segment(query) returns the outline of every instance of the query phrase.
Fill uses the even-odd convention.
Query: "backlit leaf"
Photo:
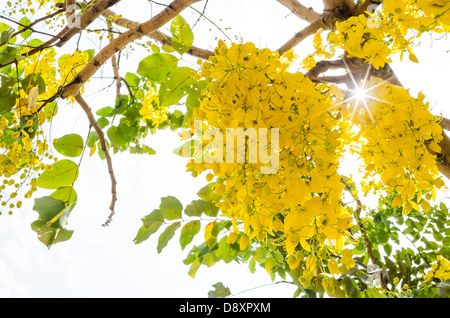
[[[189,25],[184,18],[179,15],[172,20],[170,29],[172,34],[172,46],[178,53],[182,54],[188,52],[191,47],[193,43],[194,37],[193,33]]]
[[[162,53],[157,53],[147,57],[140,62],[137,72],[138,75],[146,77],[156,82],[161,82],[166,76],[170,72],[177,67],[178,59],[174,56],[170,54]]]
[[[71,186],[76,180],[78,176],[78,165],[72,161],[64,159],[66,160],[61,160],[51,165],[51,169],[44,171],[40,177],[36,180],[36,186],[47,189],[57,189],[62,187]]]
[[[84,142],[81,136],[77,134],[69,134],[59,138],[55,139],[53,143],[54,148],[61,154],[68,157],[78,157],[82,154],[84,146]]]
[[[157,250],[158,253],[161,253],[163,249],[167,246],[168,242],[172,239],[174,235],[176,230],[181,226],[181,222],[175,222],[167,227],[164,231],[159,237],[158,241]]]
[[[161,199],[161,202],[159,207],[161,212],[161,214],[164,219],[169,220],[181,219],[182,215],[183,206],[181,202],[176,198],[172,196],[168,196]]]
[[[191,88],[195,81],[190,74],[195,71],[188,67],[179,67],[170,72],[162,81],[159,94],[160,105],[164,107],[165,106],[169,106],[177,104],[181,98],[188,94]]]
[[[180,244],[183,250],[187,245],[191,243],[195,235],[199,233],[201,226],[200,221],[196,220],[192,221],[191,221],[184,225],[181,231],[180,240]]]

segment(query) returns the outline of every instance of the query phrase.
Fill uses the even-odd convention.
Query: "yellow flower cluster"
[[[315,64],[315,55],[322,56],[328,59],[334,56],[337,48],[343,49],[348,53],[348,57],[355,57],[363,59],[367,63],[371,63],[376,70],[391,62],[390,54],[400,53],[401,60],[406,51],[411,61],[419,62],[413,52],[414,40],[419,37],[425,32],[432,31],[441,33],[450,31],[450,2],[442,0],[388,0],[383,2],[383,10],[374,12],[368,17],[364,15],[350,17],[348,20],[336,23],[336,30],[329,33],[327,45],[323,45],[321,36],[322,30],[318,31],[314,39],[315,53],[310,55],[304,60],[303,64],[306,69],[312,68]],[[413,29],[419,32],[408,32]]]
[[[169,111],[168,111],[167,107],[161,107],[159,103],[159,99],[158,90],[151,88],[149,88],[146,93],[144,98],[142,102],[142,107],[140,111],[141,116],[143,121],[149,120],[154,127],[152,128],[157,128],[163,123],[167,122],[168,118]]]
[[[56,75],[55,59],[56,53],[53,48],[51,48],[40,52],[19,61],[18,67],[24,69],[24,73],[25,77],[32,76],[36,79],[39,75],[46,86],[45,88],[45,92],[39,95],[39,100],[46,100],[53,96],[58,91],[58,83],[55,77]],[[35,101],[34,103],[30,101],[30,92],[38,88],[30,87],[23,87],[23,89],[19,91],[19,97],[16,103],[16,111],[18,118],[33,115],[36,111],[39,105]],[[41,120],[44,120],[43,114],[41,114]],[[32,86],[30,83],[28,86]]]
[[[46,169],[46,165],[42,163],[42,159],[40,157],[44,155],[49,156],[45,153],[48,148],[46,141],[42,141],[37,138],[35,140],[31,139],[30,134],[32,130],[30,126],[33,125],[32,119],[21,127],[15,118],[11,122],[3,115],[0,120],[0,147],[4,150],[0,154],[0,176],[3,180],[3,184],[0,187],[0,197],[1,207],[9,207],[9,213],[12,214],[12,209],[16,207],[20,208],[22,204],[20,200],[14,203],[19,189],[23,192],[26,191],[24,197],[29,198],[37,189],[34,183],[33,174]],[[17,174],[22,171],[22,174],[18,177],[13,177]],[[36,135],[41,135],[43,132],[37,132]],[[12,124],[14,129],[8,128]],[[8,186],[13,189],[7,190]]]
[[[72,55],[66,54],[61,56],[58,60],[58,66],[59,78],[58,83],[61,85],[66,85],[88,64],[89,60],[89,54],[86,52],[75,51]],[[74,102],[74,98],[70,97],[71,101]],[[84,86],[81,90],[82,94],[84,91]]]
[[[386,16],[388,16],[397,22],[404,35],[408,29],[414,29],[419,31],[420,33],[429,31],[433,31],[439,33],[450,31],[450,2],[445,0],[385,0],[383,3],[383,11]]]
[[[432,264],[431,267],[431,271],[430,271],[425,275],[424,276],[424,280],[425,282],[429,281],[433,278],[436,278],[442,281],[444,281],[450,279],[450,261],[442,256],[443,255],[438,255],[437,258],[437,262]]]
[[[208,182],[215,178],[215,193],[223,198],[218,204],[224,216],[232,218],[236,233],[241,223],[247,238],[256,238],[263,244],[270,237],[282,244],[290,256],[290,267],[299,266],[298,250],[311,251],[326,244],[343,248],[343,232],[351,226],[352,217],[340,204],[343,187],[340,176],[337,172],[341,149],[339,124],[327,111],[331,104],[331,98],[321,93],[311,81],[301,73],[291,73],[287,69],[291,63],[292,55],[282,56],[268,49],[257,49],[253,43],[233,44],[229,48],[220,40],[214,57],[203,64],[201,74],[210,84],[199,107],[194,110],[195,119],[203,121],[202,132],[208,128],[218,130],[226,136],[230,129],[257,130],[253,137],[249,134],[241,146],[233,142],[226,142],[224,137],[223,152],[220,143],[211,148],[212,142],[202,142],[211,160],[211,153],[215,159],[208,162],[190,162],[187,167],[196,175],[208,170],[213,171],[207,175]],[[271,164],[264,160],[265,153],[261,153],[261,149],[276,155],[279,161],[270,174],[261,172]],[[263,135],[260,129],[278,129],[278,142],[275,146],[274,132]],[[249,149],[260,149],[257,160],[253,159]],[[244,160],[228,160],[230,153],[233,159],[241,155]],[[224,158],[217,158],[219,152]]]
[[[365,177],[369,181],[373,176],[381,180],[380,188],[389,192],[395,191],[400,195],[394,199],[394,206],[404,206],[404,213],[409,213],[412,209],[428,211],[430,207],[425,197],[421,209],[416,205],[422,201],[421,195],[422,191],[431,191],[432,196],[427,199],[435,198],[436,189],[445,187],[436,165],[436,157],[429,150],[439,153],[441,149],[438,144],[442,139],[442,129],[438,123],[439,119],[430,113],[429,104],[424,102],[424,96],[420,93],[417,98],[413,98],[406,89],[399,86],[393,85],[376,78],[372,79],[366,83],[368,95],[363,106],[352,105],[343,114],[346,119],[356,121],[360,128],[360,132],[353,138],[360,146],[359,154],[364,162]],[[365,192],[374,189],[375,183],[369,182],[366,186]],[[417,201],[412,200],[418,191]]]

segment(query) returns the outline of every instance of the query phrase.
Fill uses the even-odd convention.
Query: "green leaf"
[[[229,263],[236,259],[237,255],[240,254],[238,250],[233,248],[232,245],[228,244],[226,241],[227,237],[225,236],[219,241],[218,248],[215,253],[218,258],[222,259],[225,263]]]
[[[137,145],[139,146],[131,147],[129,149],[131,154],[140,154],[155,155],[156,153],[156,151],[150,147],[146,145],[141,146]]]
[[[199,233],[201,226],[200,221],[196,220],[192,221],[191,221],[184,225],[181,231],[180,242],[183,251],[187,245],[191,243],[195,235]]]
[[[31,226],[32,230],[38,234],[38,239],[45,245],[49,248],[54,244],[66,241],[70,239],[73,235],[73,231],[54,227],[48,225],[44,222],[39,220],[32,223]]]
[[[218,213],[219,209],[214,203],[210,203],[202,200],[193,200],[190,204],[186,206],[184,213],[188,216],[195,217],[200,217],[203,213],[208,216],[211,217],[216,217]]]
[[[162,53],[157,53],[147,57],[140,62],[137,72],[138,75],[146,77],[151,80],[159,83],[165,78],[167,74],[177,67],[178,59],[174,56],[170,54]]]
[[[357,290],[352,281],[349,277],[345,276],[342,281],[341,284],[343,288],[343,289],[347,296],[351,296],[357,292]]]
[[[195,139],[193,140],[188,140],[181,146],[175,149],[174,149],[173,153],[179,156],[187,158],[193,158],[197,162],[201,161],[203,155],[202,150],[202,144],[201,140]]]
[[[71,186],[76,180],[78,176],[78,165],[70,160],[62,160],[55,163],[51,166],[51,170],[47,170],[43,172],[41,176],[36,180],[36,186],[47,189],[57,189],[62,187]]]
[[[181,219],[182,217],[183,204],[176,198],[172,196],[168,196],[161,199],[161,202],[159,207],[161,212],[162,217],[167,220],[172,220]]]
[[[16,59],[20,54],[19,50],[15,47],[9,46],[7,46],[4,50],[0,52],[0,64],[5,65],[10,63],[16,60]]]
[[[200,217],[204,211],[205,209],[206,202],[202,200],[195,200],[186,206],[184,213],[188,216],[193,217]]]
[[[125,138],[122,131],[121,131],[120,127],[112,126],[108,129],[107,134],[107,135],[112,145],[120,148],[125,142]]]
[[[195,278],[195,275],[201,265],[201,261],[199,257],[196,257],[192,263],[189,269],[188,274],[191,278]]]
[[[175,130],[181,127],[183,123],[184,119],[184,114],[179,110],[175,110],[174,112],[169,115],[170,127],[171,130]]]
[[[141,80],[136,74],[128,72],[125,76],[125,79],[129,86],[133,88],[138,88]]]
[[[59,200],[49,196],[46,196],[41,198],[36,198],[33,208],[39,215],[40,219],[44,222],[48,222],[51,220],[62,211],[66,208],[66,204],[63,200]]]
[[[317,298],[316,295],[316,294],[313,290],[305,288],[304,287],[303,292],[306,294],[307,298]]]
[[[110,123],[108,119],[104,117],[100,117],[97,121],[98,124],[102,129],[109,125]]]
[[[208,292],[208,298],[224,298],[230,295],[231,295],[230,289],[229,288],[224,286],[223,283],[219,282],[211,286],[215,287],[214,288],[214,290]]]
[[[181,222],[175,222],[168,226],[164,231],[159,237],[158,241],[157,250],[158,253],[161,253],[163,249],[167,246],[168,242],[172,239],[174,235],[176,230],[181,226]]]
[[[110,117],[114,116],[114,108],[108,106],[100,109],[96,112],[97,115],[103,117]]]
[[[194,70],[188,67],[179,67],[170,72],[162,81],[159,93],[160,106],[165,107],[173,105],[178,103],[182,97],[189,93],[192,85],[196,82],[191,76],[191,72],[195,72]]]
[[[188,23],[179,15],[172,20],[170,30],[172,34],[172,46],[178,53],[183,54],[187,52],[191,47],[193,43],[194,37],[193,33]]]
[[[8,112],[15,106],[16,102],[17,95],[13,93],[12,89],[8,87],[0,87],[0,113],[6,113]]]
[[[113,115],[117,115],[122,114],[129,108],[130,104],[130,100],[128,95],[120,95],[116,98],[115,102],[115,106],[114,111],[112,114]]]
[[[60,188],[54,192],[50,195],[54,199],[63,201],[68,205],[75,203],[77,200],[77,194],[73,187],[62,187],[64,188]]]
[[[46,89],[46,84],[44,80],[40,75],[36,74],[29,74],[21,83],[21,85],[25,92],[29,93],[30,89],[37,86],[39,94],[41,94],[45,93]]]
[[[163,217],[161,215],[160,210],[156,209],[142,219],[143,225],[139,230],[134,240],[133,240],[135,244],[137,244],[141,243],[146,240],[160,228],[164,221]]]
[[[90,148],[92,148],[99,139],[99,137],[96,131],[91,131],[88,136],[87,142],[87,146]]]
[[[28,18],[24,17],[19,21],[19,25],[18,30],[20,31],[24,29],[24,28],[28,26],[32,23]],[[32,30],[29,29],[21,33],[22,38],[25,39],[29,37],[32,33]]]
[[[52,102],[44,107],[44,113],[45,117],[47,120],[51,120],[58,112],[58,107],[56,102]]]
[[[216,194],[214,194],[214,187],[216,183],[212,182],[214,183],[210,183],[204,187],[200,189],[200,190],[197,194],[201,199],[207,202],[212,203],[216,203],[220,201],[221,200],[221,196]]]
[[[67,157],[78,157],[82,154],[84,147],[84,143],[83,139],[80,135],[76,134],[69,134],[54,140],[53,143],[54,148],[61,154]]]

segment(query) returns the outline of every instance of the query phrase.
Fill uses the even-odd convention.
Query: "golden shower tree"
[[[112,223],[118,198],[113,153],[128,151],[132,154],[156,154],[144,143],[147,138],[157,138],[156,131],[170,128],[186,142],[175,153],[186,158],[186,167],[193,177],[205,177],[205,185],[186,207],[174,196],[163,197],[159,206],[144,218],[133,243],[140,244],[158,231],[158,253],[178,232],[181,249],[191,246],[184,263],[190,266],[188,274],[193,277],[201,265],[211,266],[220,261],[248,263],[252,272],[259,264],[274,279],[278,276],[295,286],[295,297],[448,297],[450,285],[448,209],[437,198],[437,191],[446,190],[444,180],[450,178],[450,140],[445,131],[450,129],[450,120],[433,113],[424,95],[412,96],[390,66],[395,55],[418,63],[414,51],[422,34],[444,34],[450,31],[450,1],[394,0],[377,1],[323,0],[323,10],[318,12],[296,0],[276,0],[272,5],[283,6],[308,25],[276,50],[257,46],[253,43],[218,40],[213,51],[194,46],[194,30],[183,17],[185,10],[194,10],[202,17],[201,10],[215,4],[199,0],[176,0],[170,3],[159,3],[161,10],[147,21],[139,22],[128,19],[125,12],[114,12],[120,0],[65,1],[51,0],[7,2],[0,17],[0,91],[1,203],[4,211],[11,213],[42,188],[51,190],[53,194],[33,199],[37,220],[30,225],[47,247],[70,239],[74,231],[67,229],[69,214],[76,209],[77,198],[76,187],[81,163],[96,155],[103,159],[110,178],[111,196],[110,213],[104,225]],[[106,67],[112,68],[117,89],[115,106],[92,109],[82,95],[95,73]],[[52,139],[47,127],[54,121],[71,119],[58,117],[58,108],[67,103],[78,105],[89,119],[89,136],[70,134]],[[145,38],[150,54],[139,62],[136,70],[121,70],[122,50]],[[78,50],[80,40],[94,34],[100,50]],[[306,39],[312,39],[311,54],[299,60],[295,48]],[[348,156],[358,156],[354,171],[342,168],[342,159]],[[363,201],[368,193],[376,194],[379,200],[376,208],[367,208]],[[226,290],[220,283],[209,296],[227,296]],[[203,235],[204,243],[193,245],[195,235]],[[198,60],[197,65],[182,63],[187,58]],[[56,160],[55,151],[64,158]]]

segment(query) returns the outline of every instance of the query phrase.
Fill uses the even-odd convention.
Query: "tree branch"
[[[373,252],[372,246],[363,223],[362,222],[360,215],[363,206],[362,203],[356,194],[352,190],[352,188],[348,182],[343,178],[341,178],[341,181],[344,185],[346,190],[349,192],[356,202],[357,205],[355,213],[356,220],[360,230],[363,241],[370,259],[373,265],[378,265],[378,261]],[[384,289],[389,290],[387,283],[384,279],[386,277],[381,277],[380,281],[381,285]],[[380,275],[384,276],[381,272]]]
[[[172,38],[169,36],[158,30],[156,30],[146,35],[146,36],[162,44],[167,46],[172,47]],[[194,46],[193,46],[185,53],[190,55],[201,59],[208,60],[210,56],[212,56],[215,54],[211,51],[207,50]],[[121,27],[125,27],[131,29],[137,27],[140,23],[124,18],[118,18],[114,23]],[[103,16],[108,19],[111,16],[118,16],[112,10],[108,9],[104,11]]]
[[[107,9],[113,6],[122,0],[98,0],[91,6],[87,10],[84,14],[82,14],[73,26],[69,26],[66,33],[64,34],[56,45],[56,46],[61,47],[75,35],[92,23],[96,19]]]
[[[120,97],[121,79],[119,69],[118,59],[114,53],[111,58],[112,68],[113,68],[114,78],[116,82],[116,97]],[[114,39],[112,27],[109,23],[108,27],[110,39],[110,43],[111,43],[115,40]],[[119,58],[120,56],[120,50],[119,52]]]
[[[340,60],[324,60],[317,62],[317,64],[306,73],[307,77],[309,75],[316,76],[332,68],[345,68],[346,66],[343,60],[339,59]]]
[[[97,133],[99,137],[100,142],[102,151],[104,152],[107,163],[109,173],[111,181],[111,192],[112,196],[111,203],[109,208],[111,211],[107,221],[105,222],[103,226],[107,226],[111,223],[113,215],[115,214],[115,204],[117,200],[117,196],[116,187],[117,183],[114,172],[112,164],[112,160],[107,147],[105,136],[102,130],[95,119],[90,107],[81,95],[82,94],[76,94],[75,99],[87,115],[90,125],[94,128]]]
[[[377,6],[381,4],[382,3],[370,0],[366,0],[362,3],[357,5],[355,9],[354,10],[354,15],[357,16],[358,16],[365,13],[369,7],[370,6],[375,5]]]
[[[151,19],[120,35],[111,43],[102,50],[78,73],[70,83],[63,88],[62,97],[64,99],[71,96],[76,96],[79,92],[80,88],[86,83],[91,76],[95,74],[100,67],[117,52],[130,43],[154,31],[164,25],[190,5],[201,0],[175,0],[157,15]]]
[[[310,24],[302,30],[295,34],[291,39],[278,49],[278,51],[280,55],[293,48],[301,42],[311,35],[315,34],[320,28],[326,28],[326,24],[325,24],[323,19],[321,18],[317,20]]]
[[[279,3],[283,5],[290,10],[298,17],[306,21],[311,23],[319,19],[321,15],[315,11],[311,8],[309,8],[303,5],[297,0],[277,0]]]

